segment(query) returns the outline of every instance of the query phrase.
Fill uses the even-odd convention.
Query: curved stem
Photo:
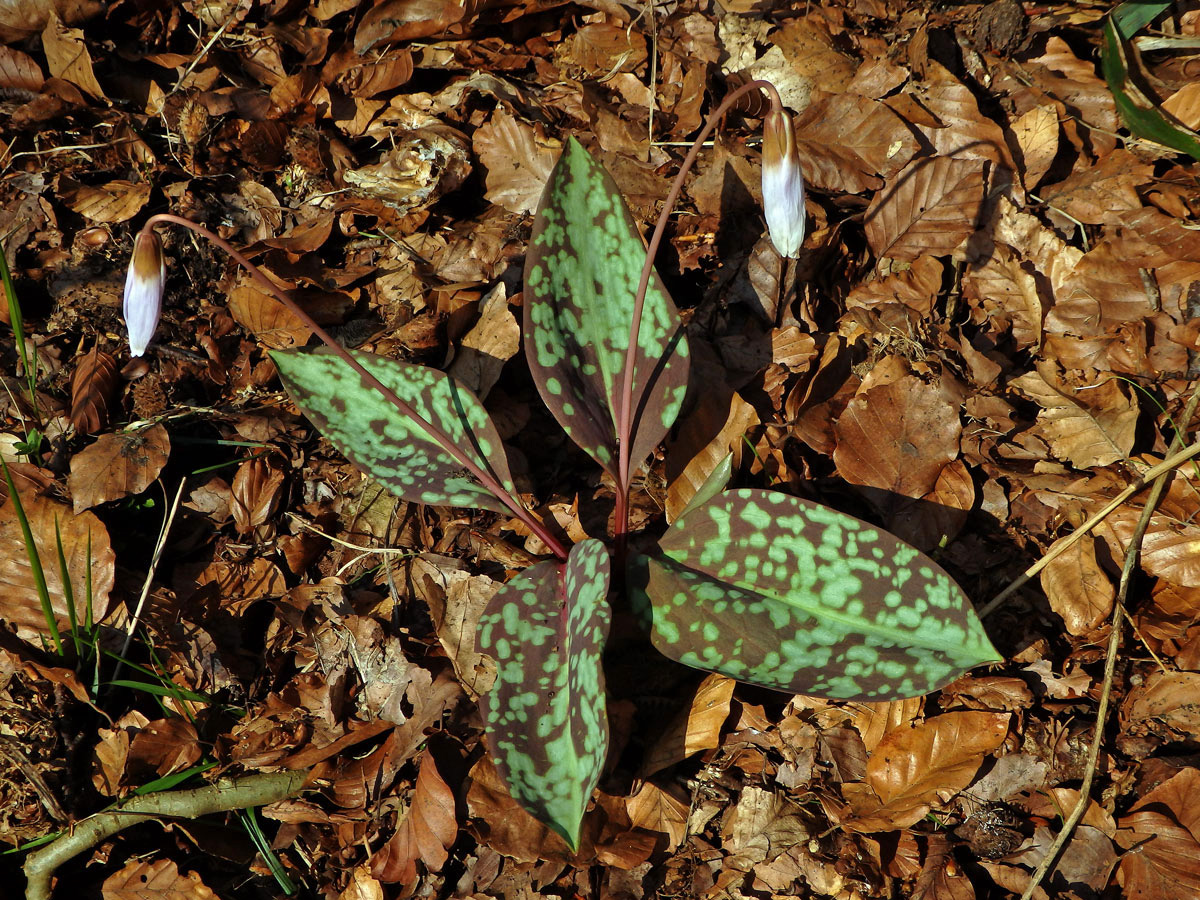
[[[258,285],[303,321],[310,330],[372,387],[378,391],[403,414],[421,426],[435,442],[473,475],[481,485],[494,495],[537,535],[559,559],[566,560],[568,551],[522,503],[508,492],[492,474],[478,465],[456,445],[452,438],[436,425],[425,418],[380,381],[339,344],[284,292],[276,286],[257,266],[225,240],[203,226],[184,217],[164,213],[152,216],[143,227],[143,231],[149,231],[158,223],[171,223],[183,226],[207,239],[224,251],[248,272]]]
[[[623,376],[618,421],[618,463],[615,532],[619,539],[628,531],[628,505],[627,496],[631,479],[632,394],[636,351],[645,298],[657,253],[662,241],[669,218],[682,191],[684,179],[694,164],[704,142],[723,116],[738,99],[753,90],[760,89],[768,92],[773,109],[782,109],[782,103],[774,85],[767,80],[755,80],[744,85],[732,92],[708,118],[684,160],[664,204],[648,247],[636,297]]]

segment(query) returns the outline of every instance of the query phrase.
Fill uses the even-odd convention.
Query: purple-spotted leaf
[[[547,561],[526,569],[497,591],[479,624],[477,647],[497,661],[497,681],[491,692],[480,697],[491,754],[514,799],[577,849],[581,820],[605,762],[609,737],[601,656],[609,628],[610,612],[607,601],[610,573],[608,550],[599,540],[587,539],[573,547],[566,563]]]
[[[551,174],[533,228],[525,263],[523,335],[529,366],[545,403],[570,437],[610,473],[616,475],[617,455],[616,419],[637,290],[646,256],[645,244],[614,181],[577,140],[571,139]],[[635,469],[652,451],[675,421],[687,387],[688,350],[676,309],[656,273],[651,274],[639,331],[633,382],[632,408],[634,419],[630,459]]]
[[[271,353],[287,391],[313,425],[349,459],[402,499],[418,503],[508,511],[502,502],[468,475],[462,464],[439,445],[420,424],[407,417],[339,357],[323,349],[276,351]],[[444,372],[354,350],[354,358],[424,418],[440,427],[463,453],[484,470],[490,472],[509,493],[516,497],[502,443],[492,421],[476,397]]]
[[[1000,661],[965,595],[935,562],[883,530],[840,512],[777,492],[743,489],[727,492],[681,517],[660,541],[661,554],[631,560],[631,600],[650,621],[653,644],[667,656],[688,665],[768,687],[838,699],[887,700],[916,696],[938,689],[975,665]]]

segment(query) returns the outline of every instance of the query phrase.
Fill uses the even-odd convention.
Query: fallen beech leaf
[[[430,754],[427,750],[422,757],[413,796],[407,812],[391,839],[372,859],[372,874],[381,881],[412,883],[417,876],[416,863],[420,859],[430,873],[440,872],[448,857],[448,849],[455,841],[458,831],[454,794],[440,776]]]
[[[729,809],[722,823],[722,834],[725,838],[724,847],[728,854],[723,861],[723,867],[740,871],[749,871],[758,864],[773,859],[781,853],[798,844],[806,843],[813,836],[807,824],[799,814],[799,807],[787,800],[781,792],[748,786],[743,789],[736,805]]]
[[[858,831],[895,830],[911,826],[927,814],[940,795],[955,794],[969,784],[981,766],[984,756],[1000,747],[1006,737],[1011,716],[1006,713],[969,711],[946,713],[928,720],[912,729],[898,729],[885,735],[869,758],[864,782],[843,784],[843,792],[852,803],[853,816],[842,824]]]
[[[949,403],[937,385],[928,384],[914,375],[906,374],[894,381],[878,384],[869,376],[834,426],[837,443],[833,456],[840,475],[850,483],[892,492],[904,497],[919,498],[933,490],[942,468],[958,457],[961,432],[958,409]]]
[[[1087,224],[1099,224],[1118,220],[1117,214],[1126,210],[1140,210],[1143,205],[1136,188],[1149,180],[1153,173],[1153,166],[1142,162],[1126,149],[1116,149],[1094,166],[1077,167],[1069,178],[1055,185],[1043,188],[1043,197],[1047,203],[1063,210],[1076,219]]]
[[[56,522],[67,562],[67,573],[73,588],[77,622],[86,623],[88,599],[84,586],[90,576],[92,620],[98,623],[106,614],[114,581],[115,557],[105,525],[91,512],[75,513],[66,505],[21,489],[21,499],[41,562],[59,629],[66,630],[69,622],[57,551]],[[13,506],[10,500],[0,510],[0,595],[5,598],[0,617],[17,628],[18,635],[26,639],[39,640],[49,634],[36,589],[26,548]]]
[[[231,487],[231,510],[238,534],[247,534],[257,526],[265,524],[271,519],[279,505],[285,478],[284,473],[270,464],[266,458],[258,457],[244,462],[239,466]]]
[[[1006,320],[1011,323],[1013,336],[1022,348],[1037,348],[1041,345],[1044,313],[1044,306],[1032,266],[1024,262],[1013,249],[998,242],[993,251],[982,265],[972,266],[963,281],[964,295],[977,302],[985,314],[992,320],[991,329],[1002,330]]]
[[[1121,707],[1122,728],[1136,734],[1155,733],[1168,740],[1194,739],[1200,735],[1200,709],[1196,699],[1200,694],[1200,673],[1186,672],[1154,672],[1141,684],[1131,690]]]
[[[1186,768],[1141,798],[1119,822],[1117,841],[1126,851],[1120,860],[1117,879],[1124,889],[1124,896],[1141,900],[1170,900],[1187,896],[1200,896],[1200,772],[1193,768]]]
[[[381,44],[388,44],[428,37],[443,33],[452,25],[462,20],[467,13],[467,5],[475,6],[468,0],[386,0],[367,11],[355,31],[354,48],[358,56],[365,56],[369,50]]]
[[[1022,180],[1027,191],[1034,191],[1049,169],[1059,149],[1059,132],[1058,109],[1053,105],[1041,105],[1029,109],[1013,123],[1012,128],[1022,155]]]
[[[939,157],[918,159],[895,176],[885,190],[879,192],[866,213],[865,233],[875,256],[911,261],[924,254],[949,255],[976,229],[984,188],[984,161]]]
[[[159,423],[136,431],[101,435],[96,442],[71,458],[68,486],[71,492],[74,510],[78,513],[104,503],[141,493],[157,479],[170,455],[170,440],[166,428]]]
[[[1200,525],[1183,523],[1168,515],[1155,513],[1152,517],[1140,547],[1140,562],[1145,571],[1177,586],[1185,588],[1200,588]],[[1115,558],[1123,559],[1142,509],[1125,506],[1111,514],[1096,530],[1105,539]]]
[[[1040,578],[1050,606],[1064,621],[1068,632],[1075,635],[1084,635],[1100,626],[1110,615],[1115,594],[1115,586],[1097,562],[1095,540],[1085,537],[1054,558],[1042,571]]]
[[[4,46],[0,46],[0,88],[19,91],[32,92],[39,92],[45,82],[40,68],[32,57],[20,51]]]
[[[718,674],[709,674],[698,687],[689,708],[680,712],[671,722],[646,754],[640,773],[640,777],[647,777],[702,750],[719,747],[721,727],[729,715],[731,698],[736,681]]]
[[[94,434],[102,430],[109,422],[109,406],[115,390],[118,376],[115,357],[95,347],[90,352],[79,358],[72,378],[70,420],[77,431],[87,434]]]
[[[509,307],[504,283],[499,283],[480,301],[478,321],[461,340],[460,347],[449,370],[450,374],[462,385],[473,392],[481,401],[485,399],[499,378],[506,362],[520,350],[520,325]]]
[[[428,604],[430,616],[440,641],[454,667],[456,676],[474,699],[490,690],[495,682],[496,663],[476,649],[476,634],[480,619],[492,597],[501,584],[485,575],[474,575],[457,568],[440,566],[433,554],[413,560],[409,575],[416,594]]]
[[[175,717],[148,722],[133,734],[128,753],[128,764],[131,777],[139,779],[152,773],[160,777],[185,769],[199,762],[203,754],[195,727],[185,718]]]
[[[199,875],[193,871],[181,876],[175,863],[167,858],[151,861],[133,860],[104,881],[101,895],[104,900],[147,900],[152,897],[167,900],[213,900],[216,895],[204,884]]]
[[[58,192],[68,207],[90,221],[96,223],[121,223],[133,218],[147,203],[150,193],[150,182],[135,183],[122,180],[115,180],[99,186],[91,186],[79,183],[66,176],[61,176],[58,181]]]
[[[107,99],[95,76],[82,29],[68,28],[55,10],[50,10],[41,33],[43,49],[51,75],[72,83],[95,99],[102,100]]]
[[[1132,450],[1138,416],[1137,404],[1127,396],[1117,379],[1109,378],[1085,391],[1065,385],[1059,386],[1051,366],[1039,366],[1038,371],[1030,372],[1013,380],[1010,384],[1026,393],[1043,407],[1039,413],[1037,429],[1046,439],[1055,457],[1068,461],[1078,469],[1087,469],[1106,466],[1127,457]]]
[[[669,790],[647,781],[626,801],[629,815],[633,826],[667,835],[667,850],[672,851],[681,843],[686,834],[689,804]]]
[[[547,181],[561,151],[560,142],[546,138],[541,131],[518,120],[498,106],[489,120],[475,131],[473,137],[474,150],[486,169],[486,200],[515,213],[530,213],[536,210]]]

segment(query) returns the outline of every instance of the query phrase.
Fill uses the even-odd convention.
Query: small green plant
[[[567,548],[523,502],[514,486],[498,432],[478,398],[443,372],[365,353],[345,351],[305,316],[327,348],[272,352],[286,389],[313,424],[354,462],[406,501],[511,512],[540,537],[553,556],[512,577],[495,595],[477,630],[478,647],[498,662],[497,683],[481,700],[492,756],[516,800],[577,848],[581,821],[605,761],[609,740],[602,661],[613,599],[625,597],[661,653],[684,664],[774,689],[845,699],[884,700],[927,694],[978,664],[1000,661],[964,594],[934,561],[873,525],[826,507],[778,492],[758,489],[724,490],[728,467],[706,485],[663,536],[629,534],[629,498],[633,475],[670,429],[682,406],[688,379],[688,345],[675,308],[651,265],[668,216],[700,144],[740,93],[765,87],[774,105],[766,121],[764,183],[772,239],[783,255],[795,255],[803,236],[803,191],[790,124],[771,85],[756,81],[731,95],[710,118],[678,175],[648,250],[612,178],[574,138],[568,141],[543,195],[526,258],[523,341],[531,372],[545,403],[570,437],[611,475],[616,487],[614,532],[609,543],[591,538]],[[156,317],[162,265],[146,256],[140,262],[154,316],[137,313],[136,353],[148,344],[144,323]],[[226,243],[216,239],[291,311],[303,313]],[[177,222],[215,239],[206,229],[174,216],[160,214],[146,224],[143,235],[158,222]]]

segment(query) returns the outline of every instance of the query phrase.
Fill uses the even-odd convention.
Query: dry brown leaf
[[[472,140],[475,152],[486,170],[487,200],[515,213],[530,213],[536,210],[550,173],[561,151],[560,142],[546,138],[541,131],[518,120],[498,106],[488,121],[475,130]]]
[[[1141,684],[1131,690],[1121,707],[1121,718],[1123,729],[1136,733],[1157,733],[1170,740],[1195,739],[1200,733],[1200,706],[1196,703],[1200,694],[1200,674],[1191,672],[1159,672],[1153,673]]]
[[[193,871],[181,876],[175,863],[168,859],[148,861],[138,859],[132,861],[106,879],[101,890],[103,900],[179,900],[215,900],[216,894],[204,884],[199,875]]]
[[[271,597],[282,596],[287,590],[286,580],[277,566],[268,559],[261,557],[256,557],[247,562],[212,562],[196,576],[194,586],[198,589],[211,584],[216,595],[221,598],[222,606],[232,614],[236,614],[253,602]],[[184,586],[191,587],[185,580]]]
[[[1148,573],[1180,587],[1189,588],[1200,587],[1200,525],[1183,523],[1170,516],[1155,513],[1152,517],[1140,547],[1140,564]],[[1122,560],[1142,510],[1122,506],[1102,522],[1097,531],[1107,541],[1114,556]]]
[[[1001,746],[1008,732],[1010,714],[970,711],[946,713],[928,720],[912,729],[899,729],[886,735],[868,760],[865,781],[842,784],[843,793],[851,804],[852,816],[842,824],[854,830],[866,832],[894,830],[910,826],[925,816],[940,795],[952,795],[965,788],[977,773],[986,755]]]
[[[628,811],[633,826],[667,835],[667,851],[673,851],[686,837],[689,803],[669,790],[647,780],[626,802]]]
[[[919,498],[933,490],[942,468],[958,457],[961,427],[957,408],[952,406],[936,385],[927,384],[916,376],[907,374],[891,382],[880,384],[873,381],[877,365],[835,425],[837,445],[833,455],[840,475],[850,483],[888,491],[904,497]]]
[[[890,180],[887,188],[878,193],[866,212],[865,232],[875,256],[912,261],[925,254],[950,255],[976,228],[984,189],[984,162],[976,160],[939,157],[916,160]]]
[[[0,88],[9,90],[25,92],[37,92],[41,90],[44,80],[41,69],[31,56],[9,47],[0,46]]]
[[[115,223],[124,222],[132,218],[145,206],[150,194],[150,184],[146,182],[135,183],[123,180],[115,180],[96,187],[82,184],[66,176],[61,176],[58,181],[57,191],[67,206],[93,223]]]
[[[84,586],[91,580],[91,615],[94,622],[102,621],[107,612],[115,575],[115,557],[105,525],[91,512],[74,513],[68,506],[20,488],[22,503],[41,563],[52,605],[60,631],[70,626],[57,548],[57,535],[61,535],[68,577],[73,588],[77,622],[86,625],[89,599]],[[5,600],[0,617],[14,626],[22,638],[40,641],[49,631],[38,597],[22,532],[10,498],[0,510],[0,594]]]
[[[975,900],[976,894],[970,878],[955,866],[952,874],[953,853],[948,836],[940,832],[934,832],[927,836],[927,848],[922,867],[916,878],[910,900]]]
[[[1040,575],[1042,585],[1051,608],[1063,619],[1068,632],[1075,635],[1084,635],[1099,627],[1110,615],[1115,594],[1115,586],[1097,562],[1095,540],[1086,537],[1055,557],[1053,546],[1047,555],[1054,557]]]
[[[702,750],[719,746],[722,726],[729,715],[731,699],[735,683],[731,678],[714,673],[707,676],[698,687],[689,708],[680,712],[669,724],[645,755],[639,775],[647,777]]]
[[[109,406],[117,384],[117,369],[115,357],[95,347],[90,352],[79,358],[72,379],[70,421],[78,432],[92,434],[102,431],[109,421]]]
[[[717,411],[718,403],[700,403],[692,414],[682,421],[677,437],[672,443],[668,459],[688,461],[682,470],[669,481],[666,502],[666,515],[668,523],[674,522],[714,470],[731,451],[737,452],[736,445],[747,431],[759,423],[758,415],[753,406],[735,393],[731,399],[726,417],[715,436],[696,450],[696,445],[708,434],[716,423],[708,416]]]
[[[1064,211],[1077,220],[1090,224],[1119,221],[1118,214],[1127,210],[1140,210],[1143,205],[1136,188],[1147,182],[1153,174],[1153,166],[1142,162],[1127,150],[1117,149],[1094,166],[1076,169],[1066,180],[1042,190],[1042,197],[1047,203]]]
[[[78,513],[104,503],[141,493],[158,478],[170,455],[170,442],[167,430],[160,423],[139,430],[101,435],[96,442],[72,457],[67,481],[72,497],[74,511]]]
[[[812,836],[808,826],[799,814],[799,808],[786,799],[780,792],[749,786],[743,789],[736,805],[728,809],[722,822],[723,848],[728,854],[723,860],[723,867],[740,871],[748,871],[760,863],[771,860],[794,846],[807,843]]]
[[[475,394],[478,399],[484,400],[498,380],[506,362],[520,350],[521,330],[516,318],[509,307],[504,283],[500,282],[486,294],[480,302],[478,320],[468,333],[461,338],[460,347],[448,371],[456,380]]]
[[[372,8],[364,15],[355,32],[354,47],[358,56],[365,56],[370,49],[382,44],[389,44],[437,35],[445,32],[449,27],[462,20],[475,5],[471,0],[386,0]]]
[[[338,900],[386,900],[381,883],[371,875],[369,865],[365,864],[355,868],[351,874],[350,882],[342,893],[338,896]]]
[[[372,874],[381,881],[412,884],[417,875],[416,862],[420,859],[430,873],[440,872],[448,857],[448,849],[455,841],[458,831],[454,794],[437,771],[431,754],[427,750],[422,756],[412,799],[407,812],[391,839],[372,857]]]
[[[472,575],[458,566],[455,560],[444,566],[436,555],[427,554],[413,560],[409,575],[416,595],[428,604],[431,618],[441,643],[454,666],[456,675],[473,698],[490,690],[496,678],[496,666],[494,660],[476,651],[476,635],[479,619],[501,584],[485,575]]]
[[[148,779],[152,775],[163,776],[180,771],[198,763],[203,754],[195,727],[183,716],[149,722],[135,732],[129,747],[127,763],[130,779]]]
[[[1187,896],[1200,896],[1200,772],[1192,768],[1187,768],[1142,797],[1119,822],[1118,844],[1127,850],[1120,859],[1117,877],[1126,897],[1138,900],[1173,900]]]
[[[1038,286],[1038,274],[1032,265],[1022,260],[1014,249],[998,242],[982,265],[972,265],[963,280],[964,295],[977,303],[989,321],[989,330],[997,332],[1004,330],[1006,323],[1011,323],[1013,337],[1022,349],[1036,349],[1041,345],[1044,305]]]
[[[247,534],[256,527],[268,522],[273,516],[281,501],[285,475],[265,458],[259,457],[243,462],[238,468],[231,487],[231,500],[230,507],[238,534]]]
[[[281,304],[246,274],[240,271],[236,282],[228,297],[228,308],[234,319],[249,330],[270,349],[285,349],[295,346],[303,346],[313,334],[305,323]]]
[[[73,84],[97,100],[107,99],[95,76],[82,29],[67,27],[56,11],[52,9],[46,19],[41,34],[43,49],[51,75]]]
[[[917,140],[901,118],[886,105],[853,93],[829,94],[814,91],[809,107],[794,121],[799,157],[806,182],[827,190],[859,193],[880,188],[884,178],[889,178],[909,163],[918,148]]]
[[[845,301],[847,310],[859,307],[871,308],[898,302],[922,316],[930,316],[941,289],[944,271],[943,263],[932,255],[924,255],[915,260],[909,267],[893,272],[884,278],[860,283],[851,290]]]
[[[1055,457],[1069,462],[1079,470],[1102,467],[1127,458],[1132,449],[1139,412],[1136,403],[1126,394],[1122,384],[1114,377],[1083,390],[1062,385],[1050,366],[1039,366],[1038,371],[1028,373],[1013,380],[1010,384],[1033,398],[1042,408],[1038,415],[1037,432],[1046,438]]]
[[[1049,169],[1059,150],[1059,131],[1058,110],[1054,105],[1046,104],[1033,107],[1020,116],[1011,126],[1022,156],[1022,180],[1027,191],[1034,191]]]

